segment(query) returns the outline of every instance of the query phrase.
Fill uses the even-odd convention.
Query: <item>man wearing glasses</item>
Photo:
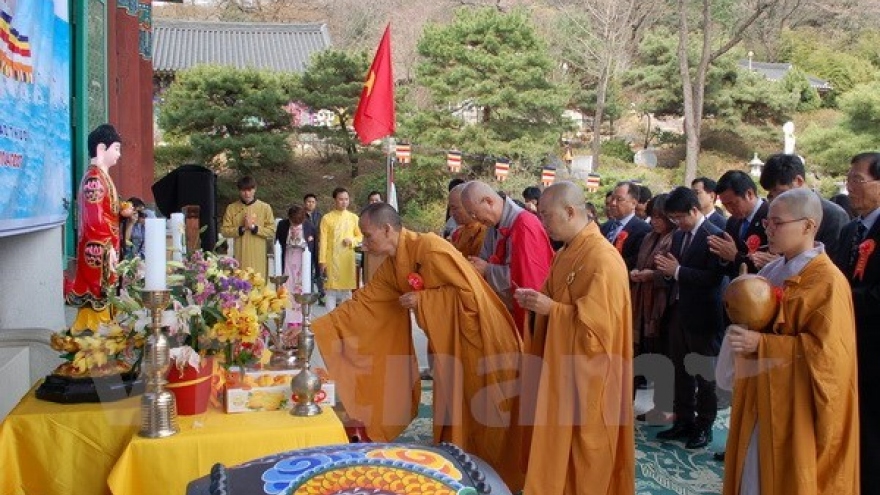
[[[851,286],[856,325],[860,417],[861,431],[861,494],[878,493],[875,476],[880,467],[880,395],[870,389],[880,382],[880,367],[877,363],[877,352],[880,347],[880,257],[876,249],[880,239],[880,152],[869,152],[856,155],[852,158],[846,184],[853,209],[859,216],[842,229],[836,263],[848,280]]]

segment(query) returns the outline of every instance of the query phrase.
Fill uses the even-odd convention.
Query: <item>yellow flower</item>
[[[90,370],[106,365],[108,360],[107,350],[105,346],[106,339],[98,337],[89,336],[76,339],[79,345],[80,349],[73,358],[73,366],[77,373],[84,374]]]

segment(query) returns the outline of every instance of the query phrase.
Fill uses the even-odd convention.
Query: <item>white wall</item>
[[[0,237],[0,421],[35,382],[53,370],[59,362],[58,353],[49,347],[49,335],[65,327],[62,266],[63,261],[62,226],[26,234]]]

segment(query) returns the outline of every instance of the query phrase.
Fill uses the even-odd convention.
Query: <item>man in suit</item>
[[[805,170],[803,162],[797,155],[787,154],[777,154],[769,157],[764,165],[760,179],[760,184],[768,193],[768,200],[771,201],[780,194],[790,189],[806,187],[805,180]],[[837,252],[841,229],[850,221],[848,214],[838,205],[820,197],[823,216],[817,232],[815,240],[823,243],[827,253],[834,259]]]
[[[601,226],[601,232],[617,249],[624,259],[628,270],[634,270],[639,250],[642,240],[652,230],[649,224],[635,216],[635,209],[639,199],[639,186],[631,182],[621,182],[616,185],[609,198],[607,212],[609,220]]]
[[[318,204],[317,196],[312,193],[307,193],[303,199],[303,205],[305,209],[306,220],[313,228],[316,232],[315,237],[315,244],[313,252],[313,280],[316,281],[320,297],[320,304],[324,304],[325,293],[324,288],[324,278],[320,276],[320,272],[317,253],[320,246],[320,226],[323,215],[317,208]]]
[[[745,264],[749,273],[755,273],[775,257],[766,251],[767,239],[763,223],[767,215],[768,204],[757,195],[757,187],[749,175],[741,171],[731,170],[722,175],[717,184],[716,191],[723,205],[731,215],[726,224],[723,236],[713,236],[709,241],[710,251],[721,259],[721,265],[723,272],[732,278],[737,276],[741,265]]]
[[[706,220],[700,209],[696,194],[688,187],[678,187],[671,192],[666,202],[666,215],[679,227],[673,236],[670,252],[655,256],[656,268],[671,282],[670,305],[667,311],[670,345],[670,354],[675,370],[674,423],[672,428],[658,433],[657,438],[663,440],[686,439],[686,448],[694,449],[706,447],[712,439],[712,427],[717,415],[717,400],[714,377],[714,360],[720,349],[724,326],[721,292],[723,275],[718,268],[719,258],[709,251],[709,238],[723,235],[723,231]]]
[[[880,366],[877,361],[877,355],[880,348],[880,334],[877,330],[880,319],[880,253],[876,247],[880,242],[880,168],[880,152],[860,153],[852,158],[846,184],[853,209],[859,216],[842,229],[836,264],[850,282],[856,323],[856,343],[858,368],[861,450],[861,494],[879,494],[875,475],[880,469],[880,397],[873,391],[873,387],[880,382]]]
[[[706,177],[700,177],[692,180],[691,187],[698,199],[700,209],[706,218],[710,222],[720,229],[724,229],[726,225],[727,219],[718,209],[715,205],[717,198],[716,190],[717,184],[715,181]]]

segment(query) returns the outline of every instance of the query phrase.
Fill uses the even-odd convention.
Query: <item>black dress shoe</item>
[[[713,456],[714,460],[720,462],[724,462],[725,460],[726,451],[722,451],[724,452],[717,452],[713,454]]]
[[[696,428],[686,443],[685,448],[690,449],[697,449],[706,447],[711,442],[713,437],[711,428]]]
[[[673,440],[693,437],[694,432],[693,425],[685,423],[675,423],[671,428],[660,432],[655,437],[660,440]]]

